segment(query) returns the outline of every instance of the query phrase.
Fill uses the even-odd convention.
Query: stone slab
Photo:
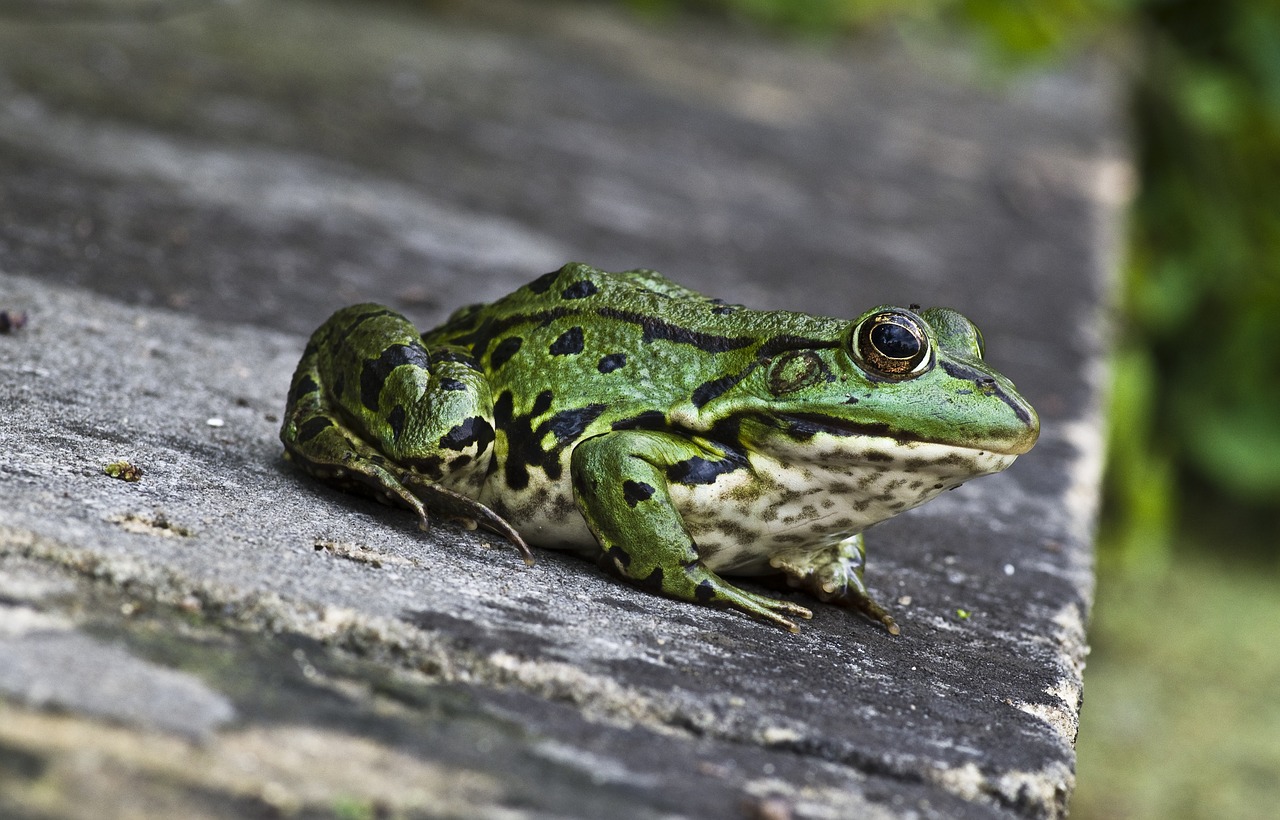
[[[14,761],[15,807],[34,812],[50,781],[66,795],[130,783],[136,799],[227,817],[243,810],[310,811],[341,804],[449,816],[1059,817],[1069,795],[1091,581],[1090,542],[1099,464],[1100,315],[1125,177],[1106,76],[1087,66],[984,90],[957,56],[881,44],[822,54],[708,26],[649,27],[591,6],[490,4],[420,16],[399,5],[294,2],[236,4],[150,23],[5,23],[0,40],[0,309],[26,311],[28,325],[0,342],[0,658],[15,658],[1,677],[0,761]],[[735,302],[852,316],[879,302],[947,303],[982,326],[991,358],[1042,411],[1043,440],[1007,473],[973,483],[871,532],[869,584],[904,626],[899,639],[848,613],[821,605],[798,636],[725,613],[667,601],[616,583],[585,562],[543,551],[530,569],[503,543],[442,524],[420,535],[407,514],[317,486],[281,462],[275,436],[289,375],[310,329],[339,304],[378,297],[428,324],[462,303],[491,298],[572,257],[615,269],[643,265]],[[88,664],[94,657],[153,697],[116,698]],[[145,470],[136,484],[106,477],[103,465],[123,458]],[[96,749],[98,780],[68,763],[71,748]]]

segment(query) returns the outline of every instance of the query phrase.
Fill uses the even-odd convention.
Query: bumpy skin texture
[[[416,511],[424,527],[429,509],[503,533],[531,561],[527,542],[589,555],[626,578],[677,599],[737,609],[795,631],[794,617],[811,617],[804,606],[734,587],[721,574],[777,575],[820,599],[860,610],[896,634],[897,625],[863,585],[864,529],[972,478],[1001,470],[1034,444],[1039,429],[1037,416],[1009,381],[983,364],[981,336],[966,318],[948,309],[877,307],[853,322],[780,311],[757,312],[700,295],[645,269],[612,274],[572,262],[492,304],[459,309],[444,325],[421,335],[405,318],[382,306],[367,304],[340,309],[312,336],[294,377],[281,436],[289,456],[318,479],[367,490]]]

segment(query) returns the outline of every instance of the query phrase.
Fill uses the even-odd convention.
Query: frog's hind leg
[[[639,584],[684,601],[736,609],[797,633],[799,627],[790,617],[811,618],[810,610],[791,602],[753,593],[732,585],[702,564],[695,544],[669,494],[667,470],[691,459],[711,460],[715,454],[683,438],[659,432],[617,431],[585,440],[574,448],[571,464],[575,501],[603,551],[602,562]]]
[[[422,530],[428,528],[428,512],[422,502],[400,479],[399,470],[390,469],[387,460],[362,441],[349,434],[331,419],[322,405],[312,409],[301,403],[296,405],[286,420],[281,436],[286,448],[286,458],[297,464],[315,478],[348,489],[369,491],[387,503],[399,503],[417,513]]]
[[[430,358],[409,321],[395,313],[376,305],[359,305],[336,312],[312,337],[294,375],[280,436],[288,457],[316,478],[348,489],[362,489],[389,503],[400,503],[418,515],[420,528],[427,529],[429,510],[477,523],[511,540],[529,564],[533,559],[527,544],[509,524],[489,508],[432,480],[444,475],[446,459],[420,442],[431,433],[418,424],[412,436],[403,436],[406,414],[424,415],[420,405],[407,410],[395,400],[413,397],[419,405],[433,401],[432,379],[451,378],[429,371]],[[478,453],[488,447],[483,435],[447,437],[449,454],[468,448]],[[458,423],[437,413],[427,418],[449,429],[481,430],[486,423],[482,417],[470,416]],[[452,359],[439,369],[447,371],[465,367]],[[462,383],[453,378],[444,392],[459,393],[451,385]],[[463,453],[469,463],[474,455]]]

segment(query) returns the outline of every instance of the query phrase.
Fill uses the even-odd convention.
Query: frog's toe
[[[406,473],[405,480],[417,497],[433,510],[464,522],[468,529],[474,529],[478,526],[482,526],[504,537],[514,545],[527,565],[532,566],[535,561],[530,548],[514,527],[490,508],[467,496],[444,487],[414,473]]]
[[[864,587],[860,583],[856,586],[851,585],[834,594],[829,593],[816,595],[821,599],[833,604],[860,611],[869,618],[880,623],[892,635],[900,635],[900,629],[896,622],[886,609],[873,599]]]
[[[807,620],[812,619],[812,611],[805,607],[788,601],[750,592],[724,582],[710,594],[703,593],[707,603],[733,608],[779,626],[793,633],[799,632],[799,625],[786,616],[792,616]],[[705,582],[700,587],[700,592],[708,588]]]
[[[834,598],[831,602],[860,611],[869,618],[880,623],[890,634],[896,636],[900,634],[900,629],[893,617],[883,607],[870,597],[864,594],[859,596],[853,595],[842,598]]]
[[[378,499],[393,505],[397,503],[407,507],[418,516],[418,528],[423,531],[429,530],[429,520],[427,508],[419,497],[393,472],[375,463],[365,461],[348,467],[348,469],[335,472],[339,478],[346,478],[365,485],[370,488]]]

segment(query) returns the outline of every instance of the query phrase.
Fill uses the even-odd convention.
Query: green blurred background
[[[1280,811],[1280,413],[1280,3],[1275,0],[627,0],[643,14],[707,13],[783,34],[843,42],[889,27],[902,36],[969,41],[983,63],[1005,77],[1088,56],[1109,60],[1125,81],[1139,185],[1128,216],[1126,256],[1116,299],[1108,460],[1099,544],[1099,575],[1078,750],[1078,784],[1071,811],[1075,818],[1272,818]]]

